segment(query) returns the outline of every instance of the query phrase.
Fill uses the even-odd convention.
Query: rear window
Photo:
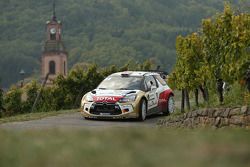
[[[160,82],[163,86],[166,85],[166,81],[160,76],[158,75],[153,76],[156,78],[158,82]]]

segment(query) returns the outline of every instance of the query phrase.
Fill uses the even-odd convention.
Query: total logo
[[[114,97],[96,97],[96,100],[99,101],[116,101],[116,98]]]

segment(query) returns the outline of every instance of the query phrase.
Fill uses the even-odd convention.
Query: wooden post
[[[185,89],[185,96],[187,109],[190,110],[190,104],[189,93],[187,89]]]
[[[31,112],[33,112],[39,99],[43,89],[44,88],[50,74],[51,73],[47,73],[47,74],[42,84],[42,86],[38,94],[37,95],[32,107]]]
[[[182,94],[181,105],[181,112],[184,113],[185,111],[185,93],[184,89],[181,90]]]
[[[199,107],[199,99],[198,101],[199,97],[199,91],[196,87],[195,92],[195,102],[197,107]]]

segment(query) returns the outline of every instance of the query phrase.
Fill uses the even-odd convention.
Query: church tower
[[[61,22],[57,20],[56,16],[55,7],[55,2],[53,2],[53,14],[51,20],[46,22],[46,39],[43,50],[41,60],[41,64],[42,80],[44,80],[49,73],[48,77],[47,84],[51,84],[53,79],[55,79],[58,75],[62,74],[60,75],[66,76],[67,74],[67,60],[68,54],[63,43],[62,38],[62,24]]]

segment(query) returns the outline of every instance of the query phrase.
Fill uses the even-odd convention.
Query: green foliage
[[[0,87],[0,113],[3,107],[3,91]]]
[[[55,81],[54,84],[54,92],[56,96],[55,98],[55,102],[53,103],[57,104],[57,107],[63,107],[63,106],[67,108],[78,107],[80,103],[81,98],[83,94],[95,88],[104,78],[102,71],[98,71],[98,70],[96,65],[90,65],[87,70],[87,71],[82,70],[79,66],[72,70],[70,72],[67,78],[64,78],[63,76],[59,76]],[[107,75],[108,74],[106,69],[105,71]]]
[[[41,96],[35,109],[36,109],[37,112],[45,112],[59,110],[58,103],[56,103],[55,99],[57,95],[55,93],[53,88],[51,87],[47,87],[42,90]]]
[[[210,88],[211,98],[210,104],[215,104],[215,87],[217,79],[221,79],[226,82],[232,84],[232,88],[230,91],[229,96],[225,95],[225,103],[229,105],[243,104],[245,99],[249,99],[247,95],[244,94],[245,90],[243,88],[239,89],[239,84],[244,78],[250,63],[250,54],[249,50],[250,44],[250,13],[243,13],[235,14],[230,5],[226,4],[225,3],[224,12],[216,15],[214,19],[207,19],[203,20],[200,34],[194,33],[185,37],[179,36],[177,37],[176,41],[177,61],[174,70],[169,79],[171,85],[175,85],[175,88],[181,90],[185,89],[192,90],[199,88],[206,90],[207,86]],[[238,95],[241,98],[237,98]]]
[[[39,90],[40,89],[38,83],[35,81],[31,81],[29,84],[25,85],[25,89],[24,90],[26,93],[27,98],[23,105],[23,110],[27,112],[31,111],[31,109],[33,105],[33,103],[34,103]]]
[[[250,58],[250,54],[248,50],[250,43],[250,29],[249,31],[250,23],[250,15],[242,13],[235,15],[230,6],[226,3],[224,10],[224,12],[219,15],[213,20],[209,19],[203,20],[202,29],[203,33],[204,45],[204,50],[209,69],[213,74],[215,79],[219,79],[221,78],[225,81],[232,83],[236,80],[243,78],[241,70],[246,71],[245,64],[249,64]]]
[[[223,8],[223,0],[208,0],[204,1],[198,0],[189,1],[185,0],[97,0],[87,0],[81,1],[77,0],[61,0],[57,2],[56,12],[58,19],[62,21],[63,25],[63,39],[69,53],[69,57],[70,67],[79,62],[96,63],[102,67],[111,65],[122,66],[129,60],[140,63],[148,59],[152,59],[157,65],[161,65],[166,70],[170,71],[175,61],[175,39],[178,34],[184,35],[196,30],[199,24],[201,19],[213,15]],[[19,72],[22,67],[28,73],[27,75],[34,73],[38,75],[39,67],[39,55],[41,55],[41,48],[44,42],[45,34],[44,27],[46,21],[50,19],[52,6],[52,0],[33,1],[31,0],[0,0],[0,57],[0,76],[2,79],[4,87],[21,79]]]
[[[202,73],[204,64],[203,45],[201,37],[196,33],[194,33],[186,37],[178,36],[176,40],[177,60],[175,67],[174,72],[171,76],[170,74],[170,80],[175,80],[176,84],[176,88],[180,90],[185,88],[189,89],[193,89],[198,87],[198,86],[203,84],[206,79],[205,78],[204,74]]]
[[[247,105],[249,106],[250,104],[250,93],[245,90],[239,83],[235,82],[235,83],[231,85],[229,91],[224,92],[224,100],[223,104],[220,104],[219,101],[217,93],[215,90],[210,89],[210,105],[213,106],[217,107],[217,106],[221,107],[222,106],[227,107],[231,107]]]
[[[4,105],[7,111],[7,114],[9,115],[18,114],[16,113],[21,113],[22,111],[22,90],[16,87],[13,87],[5,94],[4,99]]]
[[[247,93],[241,85],[237,83],[234,83],[231,87],[230,91],[226,92],[225,91],[225,96],[224,105],[231,106],[237,106],[246,105],[250,105],[250,98],[249,93]]]

